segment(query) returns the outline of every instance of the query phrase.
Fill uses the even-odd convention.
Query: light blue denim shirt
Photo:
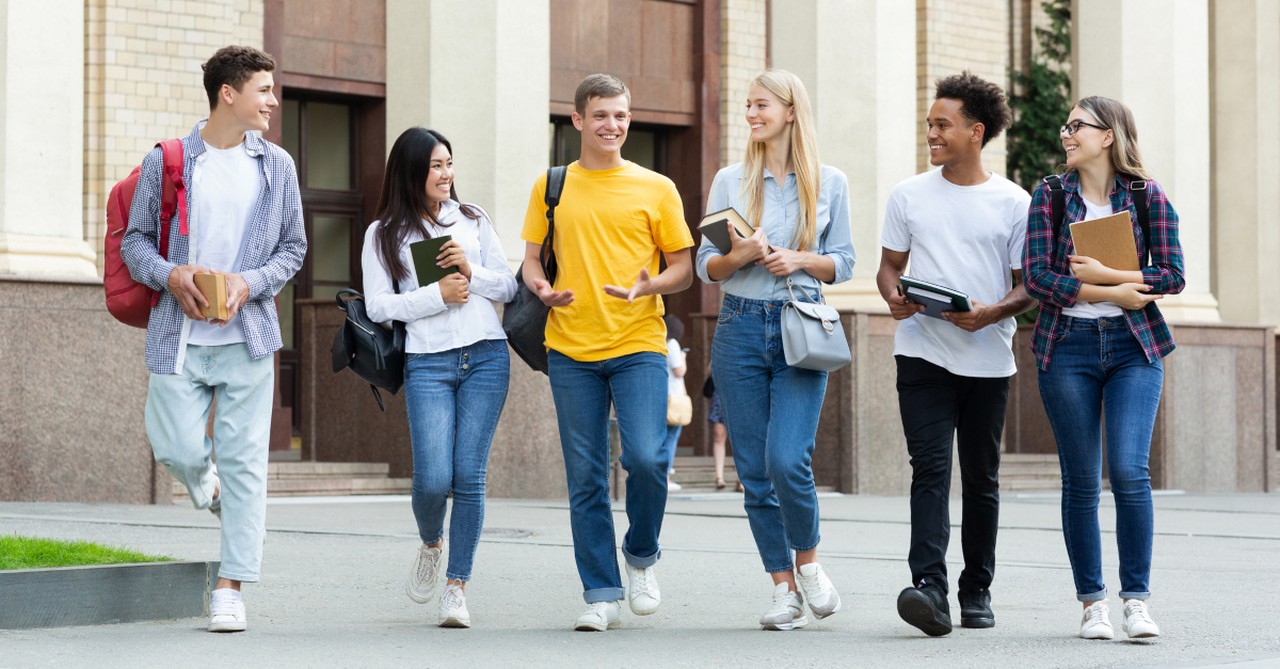
[[[817,253],[832,258],[836,266],[833,284],[850,280],[856,259],[851,237],[850,208],[847,176],[839,169],[822,164],[816,223]],[[761,223],[772,247],[790,247],[800,212],[797,183],[794,173],[788,174],[782,186],[766,169]],[[755,300],[777,301],[790,299],[784,277],[776,277],[762,266],[749,263],[721,282],[724,293]],[[732,207],[745,217],[746,207],[741,197],[742,162],[720,169],[715,177],[708,197],[707,214]],[[721,254],[712,242],[704,237],[697,253],[697,275],[705,283],[717,283],[708,277],[707,264],[712,257]],[[806,272],[801,271],[790,275],[795,288],[807,288],[806,293],[817,293],[821,283]]]

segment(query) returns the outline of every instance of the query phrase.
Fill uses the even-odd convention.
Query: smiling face
[[[219,104],[227,107],[238,123],[246,130],[265,132],[269,129],[271,116],[279,103],[273,92],[274,84],[272,73],[268,71],[260,71],[255,73],[237,90],[227,83],[223,85],[220,92]]]
[[[750,142],[769,142],[791,131],[791,125],[795,119],[794,108],[786,104],[775,95],[760,85],[753,85],[749,90],[745,116],[750,129]]]
[[[621,163],[621,149],[626,139],[631,119],[628,97],[624,94],[610,97],[597,97],[588,99],[581,114],[575,112],[572,118],[574,125],[582,134],[582,157],[590,162]]]
[[[1079,170],[1083,166],[1099,163],[1109,164],[1111,160],[1110,148],[1114,141],[1114,131],[1091,126],[1105,126],[1096,117],[1077,106],[1072,109],[1065,126],[1075,129],[1073,134],[1059,133],[1066,157],[1066,164],[1070,168]],[[1083,122],[1077,125],[1077,121]]]
[[[452,159],[449,149],[442,142],[436,144],[431,154],[425,189],[427,199],[432,211],[438,210],[440,203],[450,198],[453,181],[453,166]]]
[[[982,145],[982,126],[968,118],[962,113],[962,101],[954,98],[937,98],[931,106],[927,120],[927,141],[931,166],[940,166],[954,164],[959,160],[970,158],[972,154],[980,153]]]

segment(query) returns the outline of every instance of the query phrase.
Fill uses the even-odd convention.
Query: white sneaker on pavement
[[[815,562],[799,566],[797,573],[797,582],[811,611],[821,620],[839,611],[841,607],[840,597],[830,580],[826,575],[820,564]]]
[[[661,596],[653,566],[646,568],[636,568],[627,563],[626,568],[629,579],[629,586],[627,592],[627,597],[632,613],[641,616],[651,615],[658,610],[661,600]]]
[[[1129,638],[1134,639],[1141,639],[1157,637],[1161,634],[1159,629],[1150,616],[1145,602],[1141,600],[1127,600],[1124,604],[1124,619],[1123,628]]]
[[[213,589],[210,598],[210,623],[207,631],[214,632],[238,632],[247,630],[247,622],[245,606],[240,592],[230,588]]]
[[[804,605],[799,592],[790,591],[787,583],[778,583],[773,591],[771,608],[760,618],[760,626],[766,630],[777,630],[786,631],[806,626],[809,621],[804,612]]]
[[[438,547],[430,547],[424,544],[420,546],[406,588],[409,598],[415,602],[422,604],[428,603],[431,599],[437,586],[439,567],[444,547],[443,543]]]
[[[460,585],[447,583],[441,595],[439,619],[439,626],[449,628],[470,628],[469,612],[466,606],[464,591]]]
[[[1079,637],[1086,639],[1103,640],[1114,639],[1114,630],[1109,618],[1109,608],[1105,600],[1100,600],[1085,608],[1082,619]]]
[[[574,629],[578,631],[604,631],[617,628],[619,624],[620,614],[620,607],[617,601],[597,602],[590,604],[588,610],[577,618]]]

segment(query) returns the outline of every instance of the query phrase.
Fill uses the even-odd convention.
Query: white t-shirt
[[[1094,319],[1106,317],[1123,316],[1123,310],[1116,303],[1107,301],[1094,302],[1078,301],[1074,306],[1062,309],[1061,314],[1077,318]],[[1097,205],[1083,198],[1086,208],[1086,213],[1082,220],[1086,221],[1101,218],[1112,215],[1113,211],[1110,203],[1103,205]]]
[[[684,377],[675,375],[674,370],[686,366],[686,356],[677,339],[668,338],[666,342],[667,346],[668,383],[670,395],[683,395],[687,393],[684,383]]]
[[[892,251],[910,252],[907,275],[967,293],[971,299],[987,304],[999,303],[1012,289],[1011,270],[1020,269],[1030,197],[1023,189],[1003,177],[991,173],[986,182],[973,186],[960,186],[947,181],[939,168],[908,179],[894,187],[887,204],[882,246]],[[1011,347],[1016,325],[1011,317],[971,334],[944,320],[918,314],[898,323],[894,354],[924,359],[960,376],[995,378],[1010,376],[1017,371]]]
[[[198,157],[192,180],[190,222],[190,257],[193,264],[220,271],[236,273],[240,271],[246,233],[260,190],[260,162],[248,154],[243,143],[228,149],[217,149],[206,145],[206,151]],[[192,321],[188,344],[213,346],[246,342],[238,314],[222,327],[203,321]]]

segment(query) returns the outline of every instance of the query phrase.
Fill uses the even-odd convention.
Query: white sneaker
[[[629,578],[628,599],[631,610],[634,614],[641,616],[651,615],[658,610],[661,598],[654,567],[644,568],[636,568],[627,563],[626,570]]]
[[[1105,600],[1100,600],[1084,609],[1079,636],[1085,639],[1109,640],[1114,638],[1114,630],[1109,618],[1109,608]]]
[[[236,632],[245,631],[247,627],[246,611],[240,592],[230,588],[221,588],[212,591],[210,599],[210,608],[211,616],[208,631],[213,632]]]
[[[676,492],[682,490],[683,486],[680,484],[668,478],[667,486],[668,492]]]
[[[464,592],[461,586],[454,584],[446,584],[441,596],[439,619],[439,626],[449,628],[470,628],[469,612],[466,606]]]
[[[437,586],[439,566],[443,552],[443,544],[439,547],[431,547],[421,544],[408,581],[406,590],[409,598],[415,602],[422,604],[428,603],[431,599]]]
[[[604,631],[619,627],[620,607],[617,601],[597,602],[590,604],[588,610],[577,618],[574,629],[578,631]]]
[[[1140,639],[1158,637],[1160,633],[1159,629],[1150,616],[1145,602],[1141,600],[1127,600],[1124,604],[1124,619],[1123,628],[1129,638],[1134,639]]]
[[[779,583],[774,588],[771,607],[760,619],[760,626],[766,630],[777,630],[786,631],[806,626],[810,620],[805,616],[803,602],[799,593],[790,591],[786,583]]]
[[[840,597],[830,580],[826,575],[820,564],[815,562],[799,566],[797,573],[797,582],[811,611],[820,619],[825,618],[839,611],[841,607]]]

